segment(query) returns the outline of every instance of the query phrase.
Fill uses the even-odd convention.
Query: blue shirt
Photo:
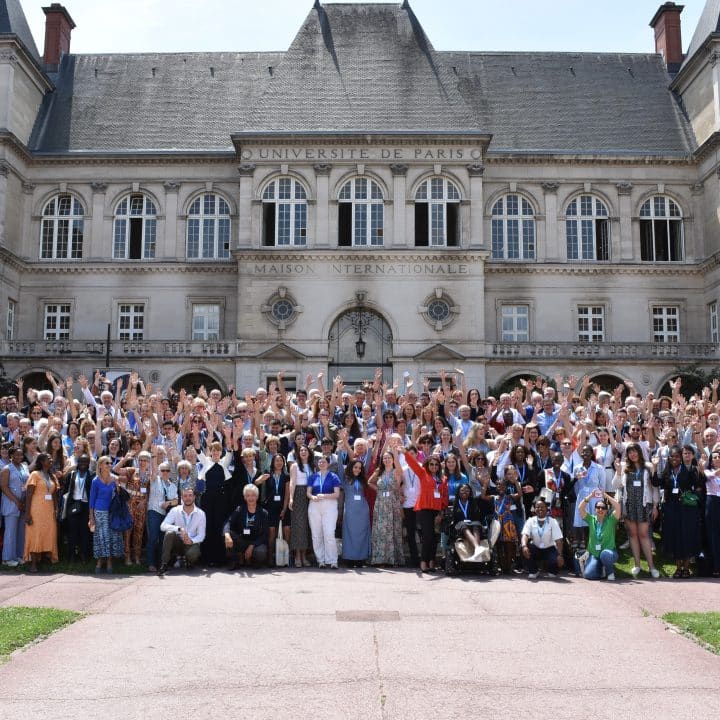
[[[320,472],[315,472],[308,479],[308,486],[311,490],[313,496],[321,494],[333,494],[335,488],[340,486],[340,481],[337,475],[332,472],[327,472],[323,479]]]
[[[108,511],[116,485],[114,481],[106,484],[97,477],[95,477],[92,482],[90,493],[89,505],[91,509],[99,511]]]

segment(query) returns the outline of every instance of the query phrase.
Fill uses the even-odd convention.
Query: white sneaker
[[[528,579],[533,580],[538,578],[538,573],[529,573],[528,575]]]
[[[547,577],[551,579],[555,579],[557,578],[557,574],[555,573],[547,572]]]
[[[325,563],[318,563],[318,568],[320,569],[324,569],[326,567]]]
[[[18,561],[14,560],[8,560],[10,561],[5,561],[2,563],[3,565],[11,568],[15,568],[19,565]]]
[[[331,563],[330,566],[331,569],[337,570],[338,568],[338,564],[336,563]]]
[[[624,543],[619,546],[621,550],[622,549],[628,549],[630,546],[629,540],[626,540]]]
[[[615,574],[613,573],[611,573],[607,575],[607,580],[613,582],[611,581],[615,581]]]
[[[631,573],[633,577],[637,577],[640,573],[641,572],[641,568],[638,566],[634,566],[631,571]]]
[[[657,579],[660,578],[660,572],[655,568],[650,569],[650,573],[653,579]]]

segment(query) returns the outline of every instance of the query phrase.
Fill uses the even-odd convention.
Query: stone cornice
[[[233,255],[239,262],[270,263],[282,263],[286,264],[327,262],[331,263],[398,262],[469,263],[485,262],[490,256],[486,250],[450,249],[444,248],[436,252],[423,249],[377,249],[376,251],[358,250],[351,248],[329,250],[315,249],[296,252],[270,250],[266,252],[256,249],[234,250]]]
[[[640,275],[645,276],[697,276],[700,264],[689,264],[669,263],[662,265],[654,263],[638,263],[628,264],[612,263],[602,264],[589,262],[584,264],[570,263],[555,264],[524,262],[515,264],[506,262],[498,263],[490,261],[485,264],[485,276],[526,274],[543,275],[594,276]]]
[[[238,150],[245,145],[253,146],[260,145],[292,146],[303,145],[359,145],[378,146],[382,145],[405,146],[415,146],[419,144],[438,145],[478,145],[487,148],[493,135],[478,131],[468,131],[450,132],[411,132],[403,131],[393,132],[351,131],[345,132],[329,131],[307,132],[244,132],[232,134],[231,139]]]
[[[486,153],[485,160],[486,165],[543,165],[556,166],[560,165],[591,166],[664,166],[674,165],[689,166],[695,165],[696,161],[692,154],[682,155],[634,155],[630,156],[606,154],[581,154],[555,153],[551,152],[541,153],[510,151],[505,152],[495,151]]]
[[[154,151],[146,153],[132,152],[99,152],[89,151],[80,153],[47,154],[41,153],[29,155],[29,164],[40,167],[61,165],[72,166],[123,166],[194,165],[202,164],[221,165],[229,165],[236,160],[235,154],[224,151],[202,151],[198,152],[184,151]]]

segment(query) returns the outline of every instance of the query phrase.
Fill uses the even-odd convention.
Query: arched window
[[[148,196],[141,193],[133,193],[122,199],[117,206],[115,213],[113,241],[113,259],[150,259],[155,257],[157,229],[156,208],[153,202]]]
[[[459,219],[459,210],[461,197],[458,188],[450,181],[441,177],[433,177],[423,182],[418,188],[415,195],[415,246],[422,247],[455,247],[459,245],[460,224]]]
[[[530,204],[523,196],[516,194],[509,194],[502,197],[493,205],[491,226],[492,236],[492,257],[496,259],[535,259],[536,253],[536,240],[534,212]]]
[[[339,205],[338,242],[339,246],[382,246],[384,241],[384,207],[382,191],[377,183],[368,178],[359,177],[348,181],[342,187],[338,197]]]
[[[566,208],[566,227],[567,259],[572,260],[592,260],[605,261],[609,260],[609,215],[606,205],[598,198],[591,195],[583,194],[573,199]]]
[[[224,259],[229,257],[230,251],[230,210],[228,204],[221,196],[211,193],[206,193],[197,197],[191,204],[188,211],[187,230],[187,259]]]
[[[265,189],[262,196],[263,206],[263,246],[273,246],[306,245],[307,239],[307,199],[305,190],[299,182],[289,177],[281,177],[270,182]]]
[[[81,259],[83,250],[84,222],[84,209],[79,200],[70,194],[63,193],[55,196],[48,201],[42,214],[40,259]]]
[[[682,261],[684,257],[683,226],[681,209],[673,200],[665,196],[655,196],[645,201],[640,210],[640,223],[641,257],[642,261]]]

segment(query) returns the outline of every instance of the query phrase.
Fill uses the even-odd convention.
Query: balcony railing
[[[608,361],[629,360],[713,361],[720,357],[720,345],[710,343],[563,343],[506,342],[488,344],[487,359],[540,360],[604,360]]]
[[[110,344],[110,360],[141,357],[194,358],[232,357],[238,353],[238,341],[133,341],[113,340]],[[8,358],[28,357],[62,357],[66,356],[89,357],[95,356],[105,358],[107,346],[106,341],[94,340],[34,340],[20,341],[0,341],[0,356]]]

